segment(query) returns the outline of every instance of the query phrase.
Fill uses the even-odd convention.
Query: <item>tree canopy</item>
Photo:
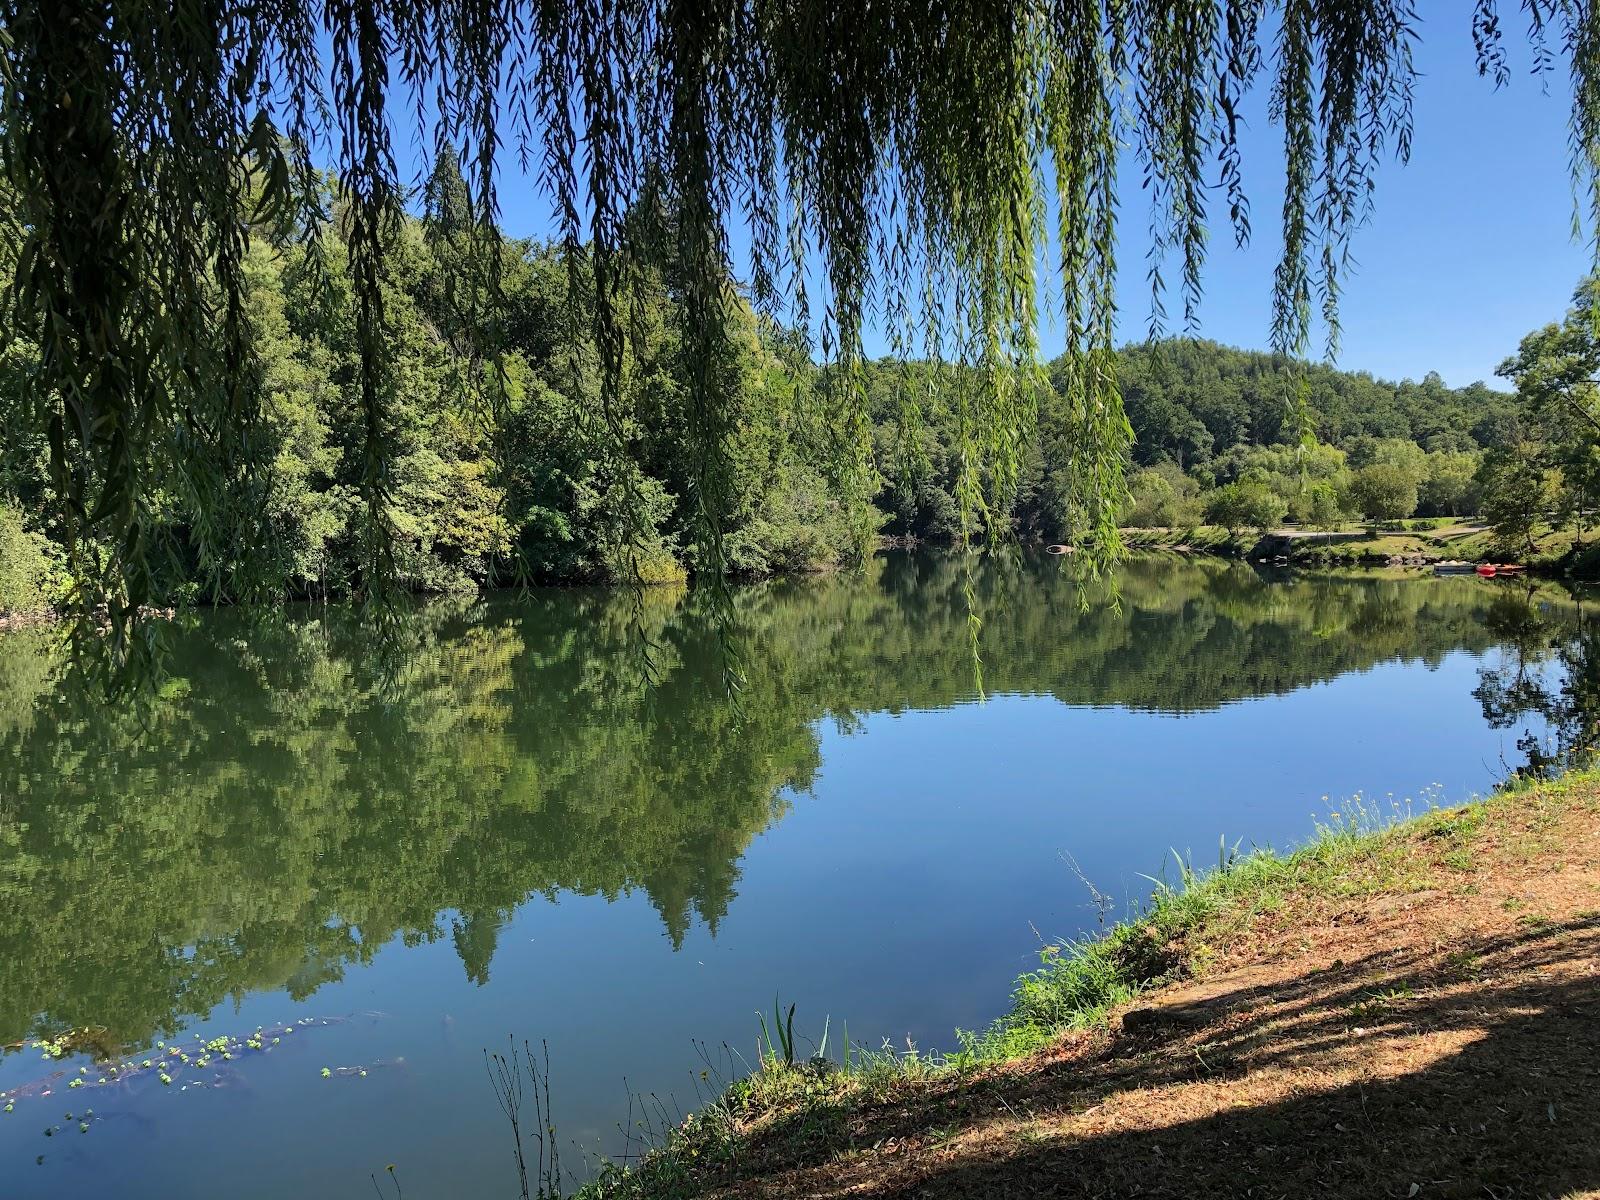
[[[460,174],[451,158],[435,170],[422,217],[404,217],[388,259],[384,290],[390,363],[398,385],[388,405],[390,566],[394,583],[412,592],[456,592],[511,583],[606,583],[674,580],[697,569],[692,463],[678,452],[688,418],[684,307],[663,273],[639,272],[628,297],[636,328],[624,393],[606,406],[592,362],[593,338],[571,303],[569,275],[590,271],[587,259],[571,264],[560,245],[509,238],[500,243],[495,315],[475,321],[461,311],[458,243],[440,236]],[[260,239],[247,255],[245,300],[262,421],[238,464],[263,480],[251,518],[252,550],[276,597],[345,597],[361,589],[365,560],[358,348],[342,236],[329,228],[313,249]],[[810,418],[819,373],[790,352],[787,333],[738,305],[729,310],[727,377],[731,425],[724,445],[730,506],[723,523],[724,571],[743,576],[838,565],[854,557],[875,528],[871,506],[841,500]],[[151,498],[146,534],[167,551],[155,558],[147,582],[149,603],[165,608],[205,594],[205,512],[193,492],[169,480]],[[49,450],[20,439],[0,446],[0,545],[28,550],[43,532],[58,563],[66,537],[51,512]],[[38,347],[16,340],[0,362],[0,428],[25,424],[26,382],[41,362]],[[25,593],[42,572],[19,559],[0,578],[0,611],[38,607]],[[491,366],[472,345],[492,337],[497,361]]]
[[[1591,276],[1579,285],[1565,319],[1529,333],[1497,371],[1516,386],[1515,405],[1504,443],[1484,460],[1479,486],[1484,498],[1484,513],[1496,530],[1498,542],[1509,552],[1532,550],[1539,525],[1571,524],[1580,550],[1600,480],[1600,344],[1596,322],[1600,281]]]
[[[357,403],[346,419],[355,457],[363,591],[378,596],[396,576],[397,405],[404,392],[389,297],[408,201],[393,146],[402,136],[468,164],[433,231],[458,245],[451,308],[468,315],[493,311],[500,290],[495,158],[520,154],[555,200],[577,313],[593,327],[591,370],[620,463],[634,452],[620,412],[640,335],[630,306],[640,274],[660,270],[683,309],[684,421],[680,443],[700,557],[714,579],[727,562],[736,306],[817,325],[827,384],[819,396],[843,496],[865,497],[875,473],[861,360],[864,325],[879,322],[901,350],[949,367],[933,376],[959,416],[958,521],[967,532],[1009,508],[1044,378],[1036,336],[1041,292],[1059,298],[1068,342],[1060,377],[1075,454],[1062,482],[1092,558],[1114,554],[1128,430],[1112,362],[1118,149],[1130,144],[1152,201],[1154,313],[1167,311],[1166,258],[1175,260],[1174,304],[1193,321],[1216,189],[1235,237],[1249,237],[1252,213],[1241,184],[1240,104],[1263,79],[1283,147],[1282,255],[1272,283],[1274,349],[1304,350],[1317,311],[1336,347],[1339,290],[1382,156],[1409,154],[1415,15],[1411,0],[1067,0],[937,4],[922,0],[579,0],[575,1],[259,0],[5,0],[0,10],[0,173],[5,185],[6,327],[38,347],[17,436],[44,441],[83,640],[115,667],[144,653],[137,615],[157,589],[160,496],[184,493],[200,518],[191,534],[213,593],[249,600],[278,568],[255,552],[272,475],[252,448],[266,421],[248,293],[252,247],[262,238],[300,246],[314,279],[337,277],[348,309]],[[1573,169],[1591,209],[1600,202],[1600,19],[1581,0],[1525,0],[1540,69],[1571,64]],[[1495,0],[1477,0],[1470,15],[1482,73],[1503,84],[1509,76]],[[480,320],[462,326],[461,350],[493,366],[498,348]],[[729,229],[753,231],[745,284],[735,287]],[[504,401],[493,369],[477,389],[487,407]],[[339,181],[330,201],[318,173],[323,147]],[[332,225],[345,254],[336,271],[322,253]],[[620,471],[624,512],[648,506]],[[807,264],[820,263],[824,294],[807,295]]]

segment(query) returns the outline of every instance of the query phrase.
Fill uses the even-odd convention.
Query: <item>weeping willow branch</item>
[[[916,346],[960,418],[960,515],[968,538],[1001,536],[1043,386],[1061,387],[1073,418],[1073,535],[1090,570],[1114,560],[1130,431],[1115,378],[1117,167],[1127,145],[1150,198],[1153,253],[1148,265],[1154,328],[1165,322],[1170,257],[1186,328],[1197,322],[1214,197],[1239,243],[1252,235],[1238,128],[1260,79],[1287,168],[1270,337],[1277,351],[1303,353],[1319,320],[1335,353],[1352,235],[1369,213],[1377,164],[1409,155],[1416,23],[1412,0],[454,0],[59,0],[0,0],[0,145],[14,331],[41,346],[28,413],[49,444],[56,520],[67,545],[80,647],[109,678],[139,675],[154,659],[139,613],[156,597],[157,497],[183,495],[198,516],[190,536],[219,599],[258,599],[276,587],[258,528],[260,407],[242,269],[253,238],[298,241],[313,276],[334,275],[318,256],[328,220],[341,223],[359,364],[353,384],[365,519],[363,589],[378,600],[395,584],[391,412],[396,385],[383,297],[408,190],[395,165],[397,136],[459,162],[461,235],[468,238],[465,326],[492,323],[499,156],[509,147],[551,197],[571,274],[572,310],[590,324],[609,452],[628,542],[627,511],[642,511],[625,417],[640,278],[661,276],[683,301],[697,568],[720,587],[725,576],[730,432],[737,428],[731,316],[743,305],[806,330],[826,369],[821,411],[840,497],[867,500],[877,487],[864,388],[864,334],[879,323],[903,354]],[[1523,0],[1538,69],[1570,68],[1572,162],[1582,224],[1600,218],[1600,18],[1589,0]],[[1485,77],[1508,83],[1502,16],[1493,0],[1477,0],[1467,14]],[[1067,364],[1052,383],[1040,365],[1041,301],[1059,307]],[[915,430],[923,400],[906,389],[902,429]],[[747,262],[729,254],[738,230],[751,235]],[[329,208],[321,168],[338,179]]]

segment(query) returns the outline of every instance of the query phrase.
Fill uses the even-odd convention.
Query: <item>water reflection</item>
[[[1553,589],[1534,586],[1497,595],[1485,615],[1485,623],[1504,650],[1498,665],[1481,668],[1475,694],[1492,729],[1525,729],[1515,744],[1523,759],[1507,766],[1518,775],[1544,777],[1591,762],[1600,741],[1600,630],[1581,596],[1568,596]],[[1543,727],[1542,737],[1532,725]]]
[[[410,648],[392,673],[372,665],[358,623],[342,610],[300,609],[259,627],[225,612],[185,620],[167,684],[148,715],[108,714],[52,684],[46,637],[24,633],[6,639],[0,667],[0,1044],[40,1031],[95,1025],[127,1045],[170,1034],[225,999],[279,987],[302,999],[395,939],[411,944],[449,939],[468,979],[488,983],[509,914],[531,895],[646,893],[675,946],[696,920],[714,929],[736,897],[741,855],[817,777],[822,719],[847,729],[868,713],[949,707],[975,697],[960,563],[951,557],[895,556],[875,562],[867,575],[767,584],[740,593],[737,622],[749,685],[734,705],[721,685],[718,631],[690,593],[650,590],[642,617],[655,651],[656,685],[646,688],[626,597],[563,590],[426,605],[410,617]],[[1186,713],[1291,690],[1397,658],[1435,664],[1452,651],[1509,647],[1504,664],[1481,675],[1484,714],[1506,726],[1535,714],[1550,722],[1567,751],[1595,740],[1596,633],[1567,595],[1549,584],[1502,591],[1473,579],[1293,578],[1269,582],[1241,564],[1165,559],[1130,564],[1121,578],[1121,609],[1081,599],[1051,561],[991,561],[978,568],[988,692],[1050,694],[1067,703]]]

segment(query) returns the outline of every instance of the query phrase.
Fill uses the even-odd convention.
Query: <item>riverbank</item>
[[[849,1067],[784,1062],[781,1036],[764,1066],[668,1135],[634,1170],[607,1169],[583,1198],[1073,1195],[1545,1196],[1600,1189],[1600,1062],[1593,1053],[1600,1027],[1600,773],[1580,773],[1380,829],[1358,811],[1290,854],[1252,853],[1158,890],[1144,915],[1088,945],[1044,950],[1040,969],[1018,981],[1011,1012],[952,1056],[852,1055]]]
[[[0,611],[0,633],[33,628],[57,623],[60,619],[59,613],[50,609],[27,611]]]
[[[1134,552],[1172,552],[1323,569],[1331,567],[1426,567],[1441,561],[1502,561],[1506,556],[1494,548],[1488,528],[1468,522],[1421,519],[1404,523],[1417,528],[1379,532],[1362,530],[1320,531],[1285,529],[1265,534],[1233,534],[1219,526],[1166,529],[1127,528],[1121,531],[1126,548]],[[1600,542],[1578,547],[1572,532],[1544,530],[1536,539],[1537,552],[1519,558],[1535,574],[1586,579],[1600,578]],[[9,609],[0,603],[0,632],[58,623],[64,618],[62,609],[42,600],[28,606]],[[815,564],[767,574],[739,576],[737,583],[748,584],[837,574],[839,566]],[[482,596],[513,589],[515,585],[486,586],[454,592],[420,590],[406,594],[418,602],[457,595]],[[906,552],[926,548],[916,537],[880,538],[876,552]],[[628,583],[597,583],[568,580],[537,585],[542,589],[632,588]],[[647,589],[686,587],[688,580],[680,574],[640,580]],[[327,598],[283,597],[282,605],[327,603]],[[172,618],[178,608],[147,608],[145,616]],[[197,600],[188,611],[229,605]],[[935,553],[959,553],[946,546],[934,546]],[[349,596],[338,596],[334,603],[357,603]]]
[[[1581,545],[1572,530],[1541,527],[1535,534],[1533,548],[1510,554],[1496,545],[1492,529],[1466,519],[1421,519],[1399,523],[1406,528],[1377,530],[1357,529],[1322,531],[1284,528],[1267,533],[1232,534],[1218,525],[1185,529],[1123,529],[1124,542],[1132,550],[1161,550],[1270,561],[1315,568],[1335,566],[1429,566],[1441,562],[1517,561],[1536,573],[1584,578],[1600,578],[1600,551],[1592,537]]]

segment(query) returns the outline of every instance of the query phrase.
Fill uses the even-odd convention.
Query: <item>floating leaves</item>
[[[114,1058],[92,1065],[80,1065],[66,1084],[66,1090],[109,1087],[133,1083],[142,1077],[151,1077],[165,1088],[181,1082],[180,1091],[219,1086],[226,1080],[222,1074],[199,1077],[217,1062],[231,1063],[247,1057],[268,1054],[296,1029],[318,1028],[342,1023],[350,1018],[308,1017],[270,1028],[260,1026],[243,1036],[219,1035],[207,1039],[197,1032],[188,1049],[163,1041],[155,1043],[159,1057]],[[46,1060],[54,1061],[72,1053],[104,1049],[104,1029],[98,1027],[88,1030],[75,1030],[31,1043]],[[12,1113],[18,1100],[54,1094],[66,1072],[58,1072],[0,1094],[4,1113]],[[404,1064],[402,1059],[359,1066],[323,1068],[323,1077],[365,1077],[372,1068]],[[376,1018],[383,1014],[365,1014]]]
[[[334,1068],[323,1067],[321,1071],[321,1078],[368,1078],[369,1070],[383,1067],[395,1067],[404,1066],[405,1059],[394,1059],[396,1060],[381,1061],[365,1066],[342,1066]]]

